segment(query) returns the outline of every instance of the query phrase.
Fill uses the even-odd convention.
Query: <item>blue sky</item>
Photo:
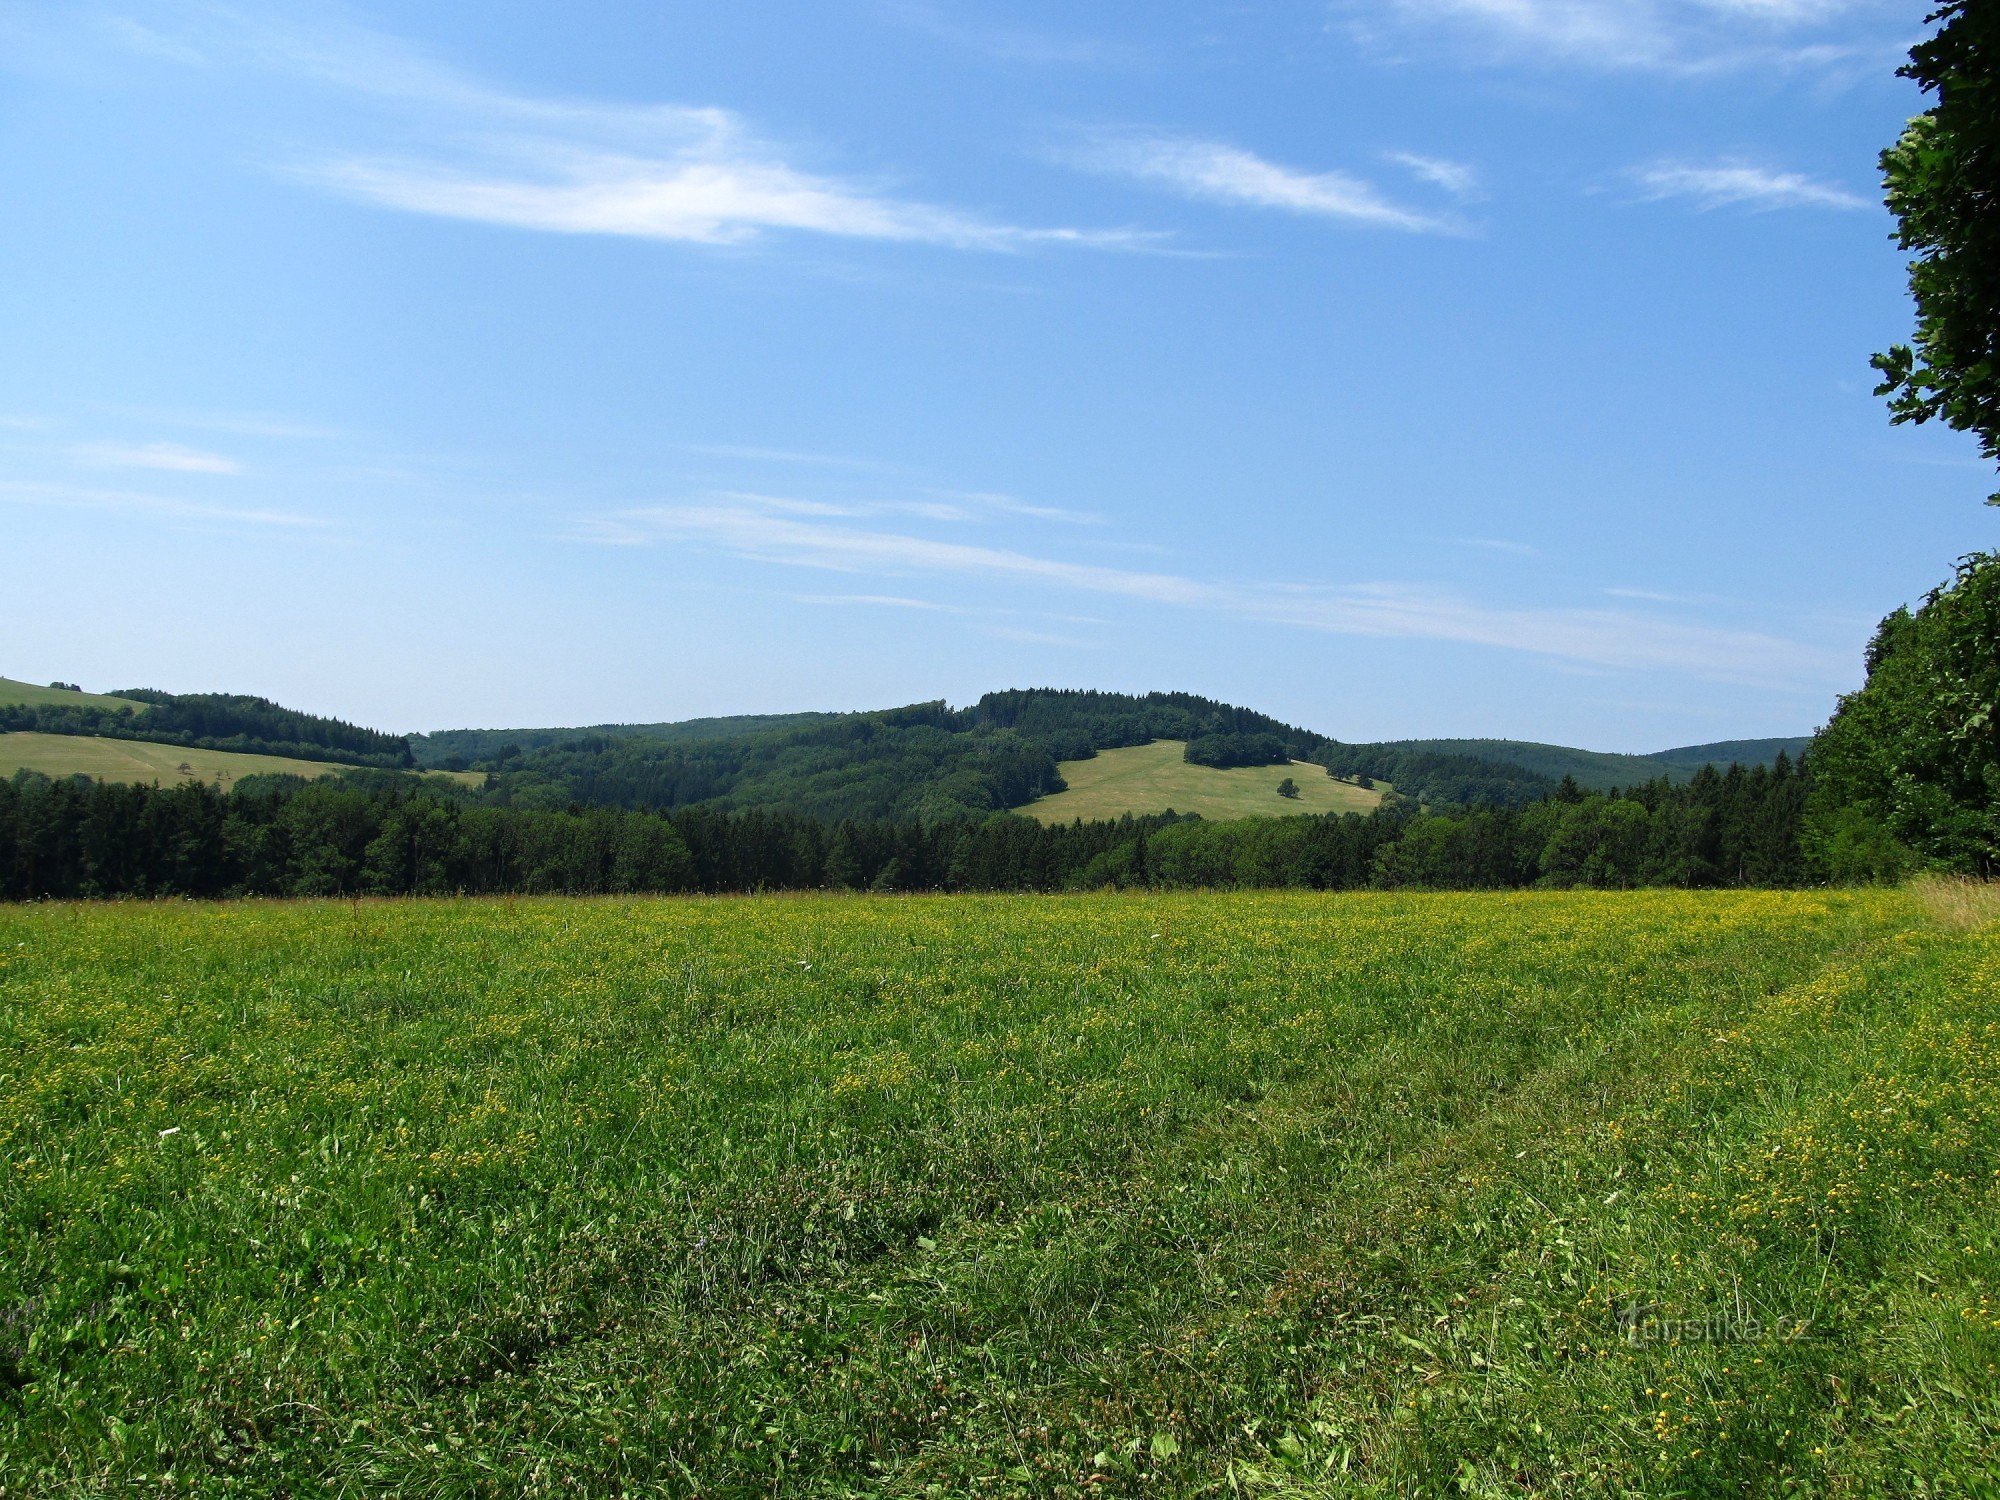
[[[1621,749],[1810,730],[1852,685],[1872,623],[2000,531],[1970,439],[1887,425],[1866,362],[1911,320],[1873,160],[1919,101],[1893,73],[1926,7],[1872,0],[1106,0],[848,0],[738,5],[602,0],[264,5],[0,0],[0,521],[7,539],[0,674],[89,685],[244,690],[393,730],[867,707],[1031,685],[1197,690],[1353,739],[1488,733]]]

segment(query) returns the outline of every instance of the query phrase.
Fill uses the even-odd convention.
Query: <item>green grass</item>
[[[1210,820],[1372,810],[1382,801],[1382,788],[1366,789],[1329,777],[1322,766],[1303,764],[1221,769],[1186,763],[1182,741],[1163,740],[1140,746],[1106,750],[1087,760],[1062,762],[1059,769],[1069,788],[1016,809],[1045,823],[1066,823],[1079,818],[1086,821],[1163,812],[1197,813]],[[1301,791],[1297,799],[1280,798],[1276,787],[1289,775]]]
[[[349,765],[262,754],[213,750],[121,738],[17,732],[0,734],[0,778],[25,769],[56,777],[80,775],[111,782],[170,784],[187,781],[220,782],[225,788],[244,775],[287,774],[313,779],[355,769]],[[476,787],[485,783],[484,772],[422,772]]]
[[[37,905],[0,913],[0,1493],[309,1495],[1934,1495],[1990,1493],[2000,1435],[2000,935],[1974,913],[1946,928],[1904,894],[1094,897]]]
[[[82,775],[106,781],[171,784],[182,781],[222,782],[225,786],[239,777],[257,774],[289,774],[312,778],[335,774],[351,767],[279,756],[200,749],[175,745],[106,737],[21,732],[0,734],[0,777],[25,769],[53,776]]]
[[[0,677],[0,706],[47,706],[92,708],[113,711],[129,708],[136,714],[143,713],[149,706],[141,701],[85,692],[72,692]]]

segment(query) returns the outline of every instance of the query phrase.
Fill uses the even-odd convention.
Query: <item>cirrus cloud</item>
[[[1871,208],[1869,200],[1841,186],[1798,173],[1741,160],[1706,163],[1659,161],[1631,173],[1646,201],[1685,200],[1704,210],[1736,206],[1762,211],[1795,208],[1854,210]]]
[[[1815,690],[1847,680],[1849,653],[1761,632],[1689,623],[1618,608],[1496,607],[1424,586],[1383,581],[1330,586],[1212,580],[1066,560],[1027,551],[844,524],[743,496],[719,496],[634,508],[589,518],[579,534],[585,540],[631,548],[666,543],[698,546],[751,561],[886,578],[953,577],[1047,587],[1341,635],[1440,640],[1522,652],[1581,666],[1640,672],[1662,672],[1783,690]]]
[[[240,462],[227,456],[170,442],[135,443],[103,442],[79,445],[71,450],[74,456],[84,462],[96,465],[190,474],[235,475],[244,471]]]
[[[1519,63],[1568,66],[1600,71],[1697,76],[1761,67],[1784,69],[1825,68],[1862,59],[1893,56],[1910,24],[1910,10],[1892,0],[1335,0],[1335,9],[1355,32],[1377,47],[1400,52],[1443,51],[1480,64]]]
[[[1464,233],[1463,227],[1450,217],[1401,205],[1365,179],[1337,170],[1307,170],[1283,165],[1227,143],[1169,136],[1107,134],[1073,156],[1083,167],[1159,185],[1192,199],[1275,210],[1419,233]],[[1454,175],[1464,169],[1422,158],[1402,157],[1406,166],[1424,160],[1435,183],[1441,170],[1450,166]]]

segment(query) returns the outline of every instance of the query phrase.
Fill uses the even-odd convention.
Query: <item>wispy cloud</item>
[[[998,491],[926,487],[917,499],[826,502],[785,500],[771,502],[790,505],[837,506],[837,511],[822,511],[847,515],[904,513],[944,520],[969,521],[1009,517],[1081,526],[1099,526],[1105,518],[1093,512],[1029,501]],[[885,484],[898,477],[908,480],[917,472],[911,464],[871,457],[751,445],[684,444],[686,452],[754,464],[853,471],[881,475]]]
[[[394,150],[346,149],[314,155],[288,165],[291,178],[364,202],[412,213],[551,233],[616,236],[713,246],[745,244],[773,234],[793,233],[997,252],[1064,247],[1133,251],[1160,248],[1167,237],[1133,229],[1030,225],[926,201],[885,182],[863,181],[797,164],[798,151],[761,137],[746,119],[726,108],[682,103],[634,104],[535,96],[493,87],[387,34],[333,20],[275,19],[266,11],[222,3],[189,4],[172,30],[115,31],[133,51],[211,66],[246,65],[305,78],[371,103],[386,115]]]
[[[1468,202],[1483,198],[1484,194],[1478,173],[1469,165],[1451,160],[1414,152],[1394,151],[1385,153],[1385,159],[1403,167],[1420,180],[1437,187],[1461,201]]]
[[[717,490],[708,497],[721,502],[743,504],[774,513],[820,518],[909,517],[943,523],[980,523],[1003,517],[1056,522],[1067,525],[1090,526],[1102,524],[1102,517],[1087,512],[1025,502],[1001,493],[954,490],[922,490],[914,496],[877,496],[819,499],[746,490]]]
[[[643,546],[668,541],[709,547],[742,558],[851,574],[971,577],[1038,585],[1345,635],[1447,640],[1535,654],[1570,663],[1619,670],[1666,671],[1793,690],[1843,681],[1849,664],[1845,654],[1758,632],[1720,629],[1617,609],[1497,608],[1424,587],[1389,582],[1323,587],[1217,581],[1069,561],[1015,550],[810,520],[747,503],[711,500],[636,508],[593,519],[583,534],[606,545]]]
[[[791,233],[993,252],[1021,252],[1050,247],[1133,250],[1156,247],[1163,237],[1129,229],[1025,225],[912,197],[888,183],[862,181],[799,165],[794,152],[762,137],[743,117],[725,108],[677,103],[633,104],[541,97],[492,87],[389,36],[352,25],[282,23],[256,11],[217,5],[196,7],[187,35],[170,38],[176,46],[210,61],[243,63],[308,78],[379,106],[390,116],[396,148],[339,150],[291,164],[292,178],[356,200],[411,213],[549,233],[614,236],[713,246],[740,245],[773,234]]]
[[[891,470],[902,466],[887,461],[841,454],[830,454],[768,447],[726,444],[687,444],[686,451],[709,456],[753,462],[864,470]]]
[[[1161,237],[1134,231],[1023,227],[907,200],[795,169],[730,124],[655,154],[631,154],[576,140],[493,140],[454,159],[352,158],[301,168],[298,176],[350,197],[414,213],[555,233],[620,236],[718,246],[744,244],[770,231],[795,231],[854,239],[927,244],[965,250],[1018,251],[1050,246],[1135,250],[1156,245]]]
[[[1730,601],[1714,595],[1680,593],[1631,587],[1606,587],[1602,591],[1606,596],[1635,601],[1698,608],[1706,608],[1729,605]]]
[[[1101,649],[1101,643],[1069,635],[1010,626],[997,626],[989,629],[986,633],[995,638],[1025,644],[1071,649]]]
[[[958,614],[967,613],[963,609],[913,597],[879,594],[795,594],[790,596],[794,602],[820,606],[860,606]]]
[[[55,509],[125,513],[169,521],[223,523],[246,526],[291,529],[312,529],[325,527],[327,523],[315,517],[268,508],[213,505],[149,493],[16,481],[0,481],[0,503]]]
[[[1845,188],[1798,173],[1739,160],[1708,163],[1661,161],[1634,170],[1631,174],[1646,201],[1684,200],[1703,210],[1739,206],[1758,211],[1798,208],[1855,210],[1871,208],[1869,200]]]
[[[932,492],[947,500],[962,502],[974,511],[1079,526],[1096,526],[1104,524],[1104,517],[1096,513],[1057,506],[1027,502],[1008,494],[981,491],[940,490]]]
[[[1470,537],[1454,538],[1456,545],[1467,547],[1522,556],[1540,556],[1540,550],[1533,545],[1505,539]]]
[[[1450,217],[1412,209],[1392,201],[1374,184],[1345,172],[1303,170],[1279,164],[1225,143],[1167,136],[1109,135],[1072,154],[1075,163],[1090,169],[1156,183],[1192,199],[1275,210],[1419,233],[1463,233],[1465,228]]]
[[[102,466],[193,474],[230,475],[240,474],[244,468],[238,461],[224,455],[167,442],[137,443],[101,442],[78,445],[71,450],[73,456],[84,462]]]
[[[1463,59],[1485,64],[1530,62],[1611,71],[1701,75],[1758,67],[1804,70],[1850,64],[1894,48],[1913,19],[1908,8],[1889,0],[1335,0],[1335,9],[1355,31],[1378,46],[1401,52],[1448,50]]]

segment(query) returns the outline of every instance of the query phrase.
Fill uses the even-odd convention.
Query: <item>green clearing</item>
[[[82,775],[106,781],[170,784],[182,781],[221,782],[226,785],[240,777],[259,774],[290,774],[314,779],[351,768],[342,765],[252,753],[231,752],[108,737],[22,732],[0,733],[0,777],[25,769],[53,776]]]
[[[2000,941],[1984,896],[1949,926],[1907,893],[661,899],[19,906],[0,911],[0,1493],[291,1495],[1941,1495],[1990,1493],[2000,1438]]]
[[[224,751],[110,737],[15,732],[0,734],[0,778],[24,769],[56,777],[79,775],[110,782],[169,784],[191,781],[227,785],[244,776],[284,774],[313,779],[355,769],[349,765],[264,754]],[[475,787],[485,784],[484,772],[421,772]]]
[[[98,709],[114,712],[128,708],[136,714],[144,713],[150,705],[136,700],[85,692],[75,692],[22,682],[0,676],[0,706],[61,707]]]
[[[1068,789],[1015,809],[1045,823],[1100,820],[1173,811],[1219,821],[1249,817],[1372,811],[1382,801],[1382,788],[1366,789],[1329,777],[1323,767],[1304,763],[1220,769],[1185,762],[1183,741],[1161,740],[1145,745],[1101,751],[1091,759],[1062,762],[1059,768]],[[1288,775],[1296,782],[1301,796],[1295,799],[1280,798],[1276,788]]]

